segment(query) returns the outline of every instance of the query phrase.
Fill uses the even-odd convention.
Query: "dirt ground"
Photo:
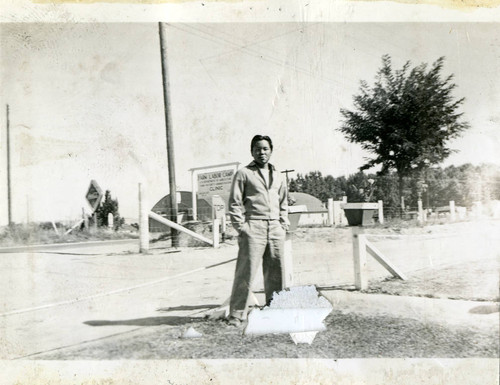
[[[170,312],[166,309],[156,317],[89,324],[89,326],[105,328],[123,324],[137,326],[135,329],[104,338],[39,354],[35,359],[56,360],[146,359],[191,358],[325,358],[406,357],[499,358],[498,304],[500,247],[500,222],[490,221],[480,223],[461,223],[410,228],[393,227],[389,226],[368,228],[364,230],[370,240],[409,276],[406,281],[393,278],[375,262],[369,260],[370,286],[363,294],[364,302],[351,302],[348,312],[336,305],[325,321],[327,329],[317,334],[313,343],[295,345],[288,334],[249,336],[243,335],[243,329],[230,326],[222,321],[204,318],[218,303],[208,304],[196,299],[184,305],[185,312]],[[325,294],[353,290],[352,269],[352,236],[350,228],[299,228],[293,236],[295,285],[314,284]],[[389,304],[383,313],[377,314],[376,303],[369,300],[380,294],[387,294],[387,299],[397,296],[408,306],[408,310],[391,313]],[[444,303],[442,320],[423,313],[415,315],[414,298],[426,301],[419,309],[433,308],[440,300]],[[481,320],[476,327],[474,320],[465,324],[443,321],[453,317],[452,310],[465,303],[468,310],[464,316]],[[183,338],[183,334],[191,327],[203,335],[199,338]],[[371,313],[364,308],[371,303],[373,308]],[[229,240],[229,247],[235,249],[234,240]]]
[[[476,262],[464,262],[444,267],[440,269],[424,270],[416,272],[405,281],[390,277],[382,281],[372,281],[369,288],[364,292],[371,293],[380,293],[392,295],[411,296],[421,296],[433,298],[465,299],[479,301],[494,301],[498,302],[499,298],[498,292],[498,288],[495,284],[494,279],[484,280],[484,276],[498,271],[498,258],[483,259],[480,264]]]
[[[202,318],[172,317],[168,320],[162,320],[163,325],[125,334],[118,337],[42,355],[39,359],[65,360],[69,359],[88,360],[115,359],[184,359],[271,358],[356,358],[379,357],[431,358],[436,357],[461,358],[481,357],[498,357],[498,333],[474,332],[464,328],[447,328],[438,323],[424,322],[401,318],[360,316],[355,314],[343,314],[335,310],[324,320],[328,330],[318,333],[312,344],[294,344],[289,334],[275,334],[255,336],[242,335],[241,330],[219,321],[206,320]],[[183,334],[190,326],[203,335],[201,338],[182,339]]]
[[[367,293],[380,293],[393,295],[472,300],[477,301],[499,301],[500,235],[500,223],[496,221],[486,221],[481,223],[473,222],[466,222],[450,224],[441,224],[419,227],[381,226],[363,229],[369,239],[386,256],[407,274],[407,281],[393,277],[384,270],[377,269],[378,274],[370,277]],[[349,245],[352,234],[349,228],[340,229],[332,233],[325,232],[325,228],[312,228],[310,229],[299,229],[296,235],[298,243],[317,243],[325,242],[335,245]],[[369,256],[369,262],[374,273],[374,264]]]

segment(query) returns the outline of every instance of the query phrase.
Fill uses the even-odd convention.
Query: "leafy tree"
[[[347,178],[347,184],[345,194],[350,202],[359,202],[372,201],[375,188],[374,184],[375,180],[371,175],[367,175],[361,171],[357,173],[352,175]]]
[[[340,129],[349,141],[361,144],[362,148],[375,155],[359,169],[364,170],[381,164],[380,174],[385,174],[392,170],[396,170],[398,176],[399,196],[403,195],[404,179],[442,161],[453,152],[446,145],[450,139],[457,137],[468,127],[467,123],[461,121],[462,113],[457,112],[464,99],[454,100],[452,93],[456,85],[452,83],[452,75],[441,79],[444,57],[439,58],[428,70],[425,63],[410,69],[410,61],[399,70],[393,70],[390,56],[385,54],[382,58],[382,68],[378,71],[374,85],[370,87],[365,81],[361,82],[360,93],[354,96],[354,110],[340,109],[344,120]]]
[[[306,175],[304,179],[304,188],[311,192],[308,193],[312,195],[324,202],[324,201],[328,199],[328,194],[326,190],[325,182],[321,172],[317,171],[313,171]]]
[[[428,199],[430,208],[441,206],[447,206],[452,199],[458,207],[467,205],[465,197],[466,191],[466,182],[460,169],[454,166],[450,166],[445,169],[432,169],[426,172],[426,176],[427,190],[425,191],[426,199]]]
[[[293,178],[290,178],[288,188],[289,192],[301,192],[301,185],[299,181],[299,178],[301,178],[301,174],[298,174],[297,176],[297,180]]]
[[[124,218],[120,217],[119,212],[119,205],[117,199],[112,199],[109,189],[105,193],[104,201],[100,203],[96,211],[97,221],[98,226],[108,226],[108,215],[110,212],[113,216],[113,226],[115,230],[119,229],[124,223]]]
[[[323,202],[327,202],[329,198],[339,199],[344,195],[348,197],[348,201],[354,202],[365,201],[373,196],[372,190],[374,189],[372,176],[367,176],[362,172],[351,175],[347,178],[343,177],[335,178],[330,175],[324,176],[318,171],[313,171],[305,175],[297,174],[297,179],[290,179],[290,192],[301,192],[309,194],[318,198]]]
[[[314,196],[323,201],[325,196],[327,196],[326,199],[328,199],[325,180],[322,175],[320,171],[313,171],[303,176],[300,174],[297,175],[297,179],[291,179],[289,188],[290,192],[302,192],[307,193]]]
[[[400,206],[400,197],[398,193],[398,180],[397,175],[393,172],[389,172],[385,174],[373,176],[373,179],[375,179],[374,186],[374,197],[373,201],[383,200],[385,208],[393,210]]]
[[[475,166],[470,163],[458,166],[449,166],[443,170],[441,167],[427,168],[423,174],[416,173],[404,178],[406,186],[403,193],[406,207],[411,210],[416,210],[419,195],[423,202],[424,208],[431,209],[441,206],[447,206],[452,199],[457,206],[471,207],[475,201],[500,200],[500,166],[488,165]],[[290,192],[302,192],[310,194],[325,202],[329,197],[339,201],[344,194],[350,202],[377,201],[381,199],[384,203],[385,214],[388,218],[400,216],[400,198],[398,184],[399,177],[396,172],[388,172],[382,175],[368,174],[361,172],[347,176],[342,176],[335,178],[330,175],[323,176],[318,170],[305,175],[297,174],[297,179],[290,179]]]

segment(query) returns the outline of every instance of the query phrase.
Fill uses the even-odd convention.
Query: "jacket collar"
[[[258,167],[255,161],[252,161],[252,162],[248,164],[248,167],[256,168]],[[269,168],[273,171],[277,170],[276,169],[274,165],[270,163],[268,163]]]

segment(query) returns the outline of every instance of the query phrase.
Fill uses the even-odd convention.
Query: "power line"
[[[252,46],[255,46],[259,44],[282,37],[296,32],[303,32],[304,29],[309,28],[309,29],[313,26],[319,23],[315,23],[306,27],[300,26],[302,27],[294,29],[283,33],[282,34],[274,35],[268,38],[261,40],[257,40],[247,44],[245,44],[234,50],[217,55],[213,55],[208,57],[202,58],[202,60],[207,60],[225,55],[241,49],[248,48]],[[224,35],[233,37],[233,36],[219,30],[218,33]],[[216,38],[218,37],[214,34],[209,34]],[[262,47],[260,48],[269,51],[269,50]],[[199,28],[197,29],[202,31]],[[238,43],[233,43],[236,44]]]
[[[325,81],[327,83],[338,85],[344,85],[344,82],[330,78],[315,74],[313,72],[295,65],[290,64],[281,60],[266,54],[256,49],[248,48],[249,45],[241,45],[227,39],[219,37],[196,28],[189,26],[187,27],[195,31],[192,31],[178,26],[169,24],[172,27],[216,43],[228,45],[235,47],[235,51],[241,51],[246,54],[253,57],[269,62],[273,64],[291,69],[296,72],[304,74],[317,79]],[[233,51],[217,55],[213,56],[218,57],[232,53]],[[202,60],[209,60],[214,57],[199,59]]]
[[[218,40],[222,40],[224,44],[228,44],[236,49],[220,54],[209,56],[199,60],[202,61],[218,58],[238,51],[242,51],[247,54],[278,65],[287,67],[293,70],[327,82],[344,85],[349,84],[358,88],[359,83],[352,80],[346,81],[345,76],[341,81],[324,76],[316,74],[304,68],[284,62],[268,54],[262,53],[262,50],[271,51],[262,47],[258,50],[249,48],[261,43],[298,32],[302,32],[307,29],[310,30],[314,27],[322,24],[320,23],[315,23],[311,25],[303,26],[299,28],[261,40],[254,41],[250,43],[238,43],[223,37],[218,36],[213,33],[209,33],[199,28],[196,28],[190,25],[185,25],[188,27]],[[372,35],[369,40],[360,39],[351,33],[344,39],[340,39],[336,42],[342,46],[354,49],[351,42],[358,42],[367,49],[374,47]],[[366,49],[356,51],[359,54],[380,59],[381,55],[368,52]],[[405,50],[394,44],[389,43],[387,39],[379,38],[377,39],[385,44],[391,45],[399,50]],[[398,55],[391,56],[407,61],[409,58]],[[369,33],[362,30],[355,30],[361,32],[364,36]],[[229,35],[222,31],[218,31],[219,34]],[[192,33],[191,31],[182,30],[185,32]]]

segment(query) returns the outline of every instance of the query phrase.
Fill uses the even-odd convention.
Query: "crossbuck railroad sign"
[[[95,180],[91,180],[90,185],[86,194],[86,198],[88,202],[94,211],[96,210],[103,196],[102,190],[101,189]]]

